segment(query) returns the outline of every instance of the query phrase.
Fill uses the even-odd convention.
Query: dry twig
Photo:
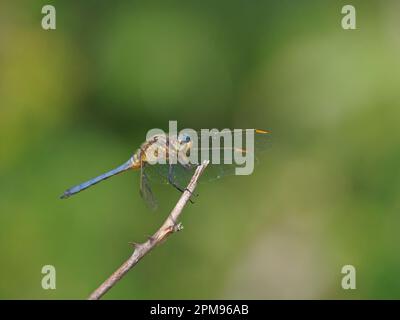
[[[183,193],[175,206],[161,227],[157,230],[155,234],[149,238],[145,243],[133,243],[135,248],[133,253],[128,260],[127,260],[105,281],[89,296],[88,300],[98,300],[110,289],[133,267],[148,253],[159,244],[163,242],[170,234],[179,231],[183,228],[182,224],[177,222],[181,214],[183,209],[186,205],[195,189],[199,178],[206,168],[210,161],[205,161],[197,168],[186,189]]]

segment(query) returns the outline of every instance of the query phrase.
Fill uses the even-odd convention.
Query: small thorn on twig
[[[129,242],[127,243],[136,249],[138,249],[140,246],[140,244],[136,242]]]
[[[182,223],[178,223],[178,224],[174,226],[173,230],[175,231],[173,232],[177,232],[183,230],[184,228]]]

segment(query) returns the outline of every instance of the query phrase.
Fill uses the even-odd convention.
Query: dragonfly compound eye
[[[181,145],[182,144],[190,142],[191,139],[190,136],[186,135],[183,135],[180,140]]]

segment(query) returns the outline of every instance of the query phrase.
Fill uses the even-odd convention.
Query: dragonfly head
[[[179,135],[178,140],[179,147],[179,151],[181,151],[185,153],[187,153],[190,149],[192,145],[192,140],[190,136],[186,134],[181,134],[183,135]]]
[[[179,136],[178,139],[178,140],[181,145],[187,143],[189,143],[191,141],[191,137],[190,136],[186,134],[183,134]]]

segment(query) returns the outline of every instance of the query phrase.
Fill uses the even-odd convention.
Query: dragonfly
[[[140,195],[151,209],[157,209],[157,201],[152,191],[150,181],[169,184],[182,193],[186,190],[185,186],[192,177],[197,166],[205,159],[212,159],[205,173],[205,179],[209,181],[221,178],[225,176],[234,174],[236,166],[233,160],[239,155],[243,157],[250,151],[259,152],[265,150],[270,144],[271,131],[259,129],[234,130],[233,137],[240,140],[240,146],[244,142],[247,134],[251,133],[254,138],[254,148],[238,146],[225,137],[231,133],[224,131],[202,131],[182,132],[178,135],[156,134],[147,139],[127,161],[118,167],[87,181],[68,189],[61,195],[60,199],[66,199],[98,183],[111,177],[130,170],[138,171],[140,175]],[[218,158],[216,162],[214,158]]]

